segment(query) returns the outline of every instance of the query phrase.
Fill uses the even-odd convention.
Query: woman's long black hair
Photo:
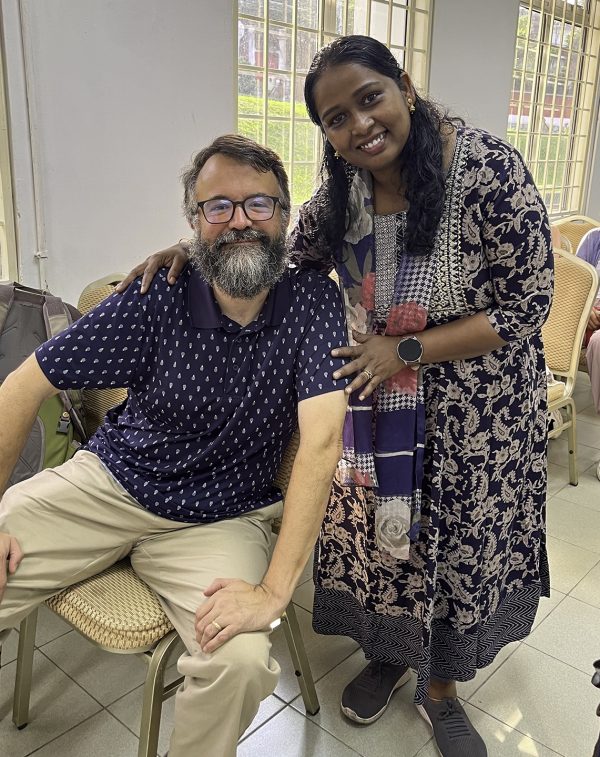
[[[410,133],[399,162],[399,178],[409,204],[405,242],[407,252],[411,254],[427,254],[434,247],[435,235],[444,209],[445,195],[445,177],[442,162],[443,151],[440,131],[443,124],[464,123],[461,119],[451,118],[433,102],[417,95],[414,104],[415,109],[411,116]],[[318,52],[313,60],[305,81],[304,95],[310,119],[324,131],[317,112],[314,94],[315,86],[323,73],[333,66],[353,63],[361,65],[394,80],[403,92],[402,70],[394,56],[386,46],[373,38],[360,35],[353,35],[338,38]],[[323,133],[324,145],[321,178],[328,186],[328,201],[321,209],[319,223],[323,240],[333,252],[334,256],[339,257],[342,240],[346,230],[346,211],[348,202],[349,176],[354,170],[341,158],[335,158],[335,151]]]

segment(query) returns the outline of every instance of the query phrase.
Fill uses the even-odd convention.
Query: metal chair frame
[[[165,672],[172,654],[184,652],[183,643],[175,630],[170,631],[152,647],[125,651],[98,644],[76,627],[72,627],[103,650],[118,654],[142,654],[149,667],[144,684],[140,723],[138,757],[156,757],[157,753],[163,702],[174,695],[184,679],[180,677],[165,686]],[[32,683],[32,673],[38,610],[36,609],[21,622],[20,627],[14,691],[12,720],[18,729],[23,729],[29,722],[29,708]],[[312,716],[318,713],[320,705],[294,606],[291,601],[280,619],[306,711]]]
[[[542,333],[547,364],[551,372],[562,380],[563,387],[560,394],[554,398],[551,393],[548,404],[548,411],[560,410],[566,412],[563,422],[553,427],[549,434],[550,439],[558,436],[563,430],[567,431],[569,459],[569,481],[572,486],[578,485],[577,449],[576,438],[576,410],[573,394],[578,371],[583,337],[591,309],[593,305],[598,287],[598,275],[594,267],[565,251],[554,248],[555,266],[555,288],[553,301],[548,319],[542,328]],[[584,288],[577,293],[585,295],[579,303],[574,304],[569,289],[569,269],[573,274],[578,273],[579,283]],[[569,334],[563,334],[560,327],[565,323],[569,324]]]

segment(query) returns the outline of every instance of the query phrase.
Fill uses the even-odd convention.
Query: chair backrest
[[[85,409],[86,425],[86,432],[91,436],[102,422],[108,410],[124,401],[127,396],[127,390],[120,388],[115,389],[84,389],[83,394],[83,400]],[[85,287],[80,296],[77,307],[80,312],[84,314],[96,307],[99,303],[114,292],[116,284],[125,278],[125,274],[115,273],[91,283]]]
[[[600,222],[585,216],[579,215],[574,215],[557,220],[554,225],[560,230],[561,237],[568,239],[571,245],[571,252],[576,253],[580,242],[583,237],[589,230],[600,226]]]
[[[564,378],[567,385],[567,391],[571,391],[576,378],[583,337],[591,309],[593,305],[598,287],[598,274],[594,267],[574,256],[560,249],[554,248],[554,294],[549,316],[542,328],[542,332],[546,362],[551,372]]]

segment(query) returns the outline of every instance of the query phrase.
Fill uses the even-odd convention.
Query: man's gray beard
[[[283,233],[272,239],[265,233],[252,229],[239,231],[232,230],[225,233],[211,244],[206,243],[196,235],[191,242],[189,249],[189,257],[192,264],[210,285],[216,285],[229,296],[242,299],[252,299],[265,289],[271,289],[280,279],[288,265],[288,257]],[[257,240],[260,244],[237,244],[228,249],[223,249],[224,245],[246,240],[250,241]]]

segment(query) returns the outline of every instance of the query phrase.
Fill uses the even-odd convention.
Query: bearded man
[[[269,626],[287,606],[318,534],[338,457],[345,406],[345,380],[335,382],[331,375],[342,364],[329,353],[345,340],[343,308],[334,282],[314,272],[299,272],[287,266],[284,242],[290,209],[288,179],[276,153],[240,136],[227,135],[198,153],[183,177],[185,213],[194,231],[192,262],[172,287],[161,271],[146,294],[141,296],[139,279],[36,350],[0,387],[0,493],[4,488],[41,403],[61,389],[128,387],[127,401],[110,411],[97,433],[69,462],[7,489],[0,503],[0,630],[0,640],[37,605],[64,587],[98,573],[128,554],[137,573],[155,591],[187,649],[177,664],[186,681],[177,695],[170,757],[195,757],[199,754],[232,757],[238,740],[278,681],[279,666],[270,656]],[[270,521],[282,513],[281,493],[271,485],[283,453],[296,425],[302,435],[287,492],[280,535],[271,557]]]

